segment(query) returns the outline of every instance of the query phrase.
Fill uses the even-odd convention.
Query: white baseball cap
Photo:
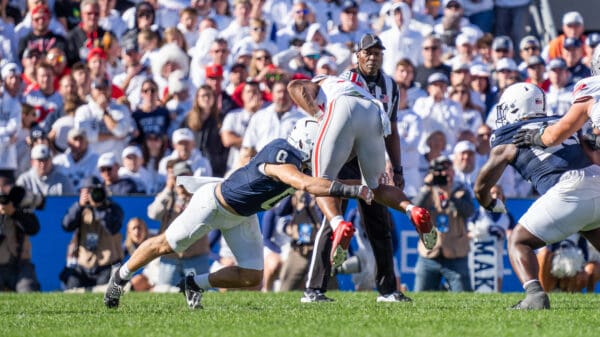
[[[517,71],[518,69],[516,64],[514,60],[510,58],[503,58],[499,60],[498,60],[496,64],[496,69],[497,71],[506,70]]]
[[[476,148],[474,144],[470,141],[466,140],[462,140],[464,141],[459,141],[455,146],[453,152],[453,154],[457,154],[468,151],[475,152],[476,152]]]
[[[117,158],[113,152],[108,152],[100,155],[97,162],[97,166],[98,168],[107,167],[111,167],[116,164],[118,164]]]
[[[51,152],[49,147],[45,144],[37,144],[32,148],[31,153],[31,157],[32,159],[41,160],[46,159],[51,157]]]
[[[172,137],[172,144],[176,144],[182,141],[194,141],[194,136],[192,131],[188,128],[181,128],[174,131]]]
[[[128,156],[133,154],[134,155],[141,158],[143,156],[142,152],[138,146],[130,145],[131,146],[127,146],[122,152],[122,158],[126,158]]]
[[[583,25],[584,21],[582,16],[579,12],[575,11],[571,11],[564,14],[563,19],[563,25],[568,25],[573,23],[577,23]]]
[[[4,64],[1,69],[1,79],[4,80],[10,75],[20,76],[21,72],[19,66],[15,63],[11,62],[7,62],[9,63]]]

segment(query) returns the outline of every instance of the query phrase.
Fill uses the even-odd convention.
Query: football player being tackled
[[[431,222],[429,212],[423,208],[412,205],[402,190],[396,187],[380,183],[380,179],[385,171],[385,144],[384,137],[392,133],[389,118],[381,105],[369,92],[352,82],[338,77],[319,76],[311,80],[294,80],[287,86],[293,100],[305,111],[319,119],[319,129],[313,155],[313,176],[335,179],[343,166],[353,155],[357,155],[363,180],[374,191],[374,199],[379,203],[406,213],[414,225],[426,247],[433,248],[437,239],[437,233]],[[335,197],[318,197],[317,202],[333,230],[333,244],[330,258],[334,270],[345,260],[349,244],[355,230],[350,222],[344,221],[341,212],[340,199]]]

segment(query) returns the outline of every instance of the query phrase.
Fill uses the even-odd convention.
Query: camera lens
[[[106,197],[106,193],[103,187],[96,187],[91,190],[90,195],[91,199],[96,203],[101,203],[105,201]]]

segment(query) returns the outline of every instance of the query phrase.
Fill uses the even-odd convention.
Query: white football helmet
[[[298,120],[296,123],[294,128],[289,135],[287,141],[302,153],[302,162],[308,162],[311,158],[313,149],[316,142],[317,134],[319,129],[317,120],[310,117],[306,117]]]
[[[536,117],[542,117],[546,116],[546,96],[542,89],[531,83],[516,83],[505,89],[496,107],[497,113],[497,118],[496,123],[498,127],[513,123],[521,120]]]
[[[592,56],[590,67],[592,76],[596,76],[600,75],[600,47],[597,46],[594,50]]]

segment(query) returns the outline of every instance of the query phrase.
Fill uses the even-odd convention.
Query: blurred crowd
[[[185,194],[178,192],[173,179],[178,175],[222,177],[246,162],[270,140],[285,137],[304,112],[293,104],[286,89],[288,81],[322,74],[336,75],[356,65],[356,46],[365,33],[378,34],[385,48],[382,70],[397,82],[400,93],[398,120],[407,196],[417,197],[434,159],[446,154],[454,171],[454,179],[471,189],[478,171],[489,155],[491,133],[496,127],[495,104],[506,87],[520,81],[531,82],[546,91],[549,115],[563,115],[568,110],[574,83],[590,75],[589,56],[600,40],[600,33],[585,34],[585,23],[580,12],[565,12],[559,25],[562,33],[548,43],[539,39],[528,17],[532,0],[158,0],[143,1],[133,0],[6,0],[0,1],[0,177],[6,180],[5,194],[15,184],[38,196],[79,195],[79,201],[67,213],[63,226],[68,232],[77,229],[80,223],[93,223],[104,217],[111,195],[152,195],[158,199],[147,209],[152,218],[160,220],[163,228],[186,204]],[[509,169],[499,183],[506,198],[536,196],[529,184]],[[194,253],[185,257],[188,264],[164,260],[161,268],[189,268],[190,264],[208,266],[208,248],[198,247]],[[87,233],[77,231],[72,244],[94,252],[101,229]],[[75,287],[92,285],[88,269],[75,271],[80,281],[69,281],[73,271],[62,276]],[[100,263],[107,267],[123,258],[120,244],[108,249],[114,254]],[[111,237],[119,233],[123,218],[116,228],[103,223]],[[74,248],[69,251],[70,258],[83,259],[84,253]],[[102,186],[108,195],[94,201],[94,192]],[[82,213],[91,208],[93,212],[86,220]],[[137,243],[129,240],[128,250]]]

